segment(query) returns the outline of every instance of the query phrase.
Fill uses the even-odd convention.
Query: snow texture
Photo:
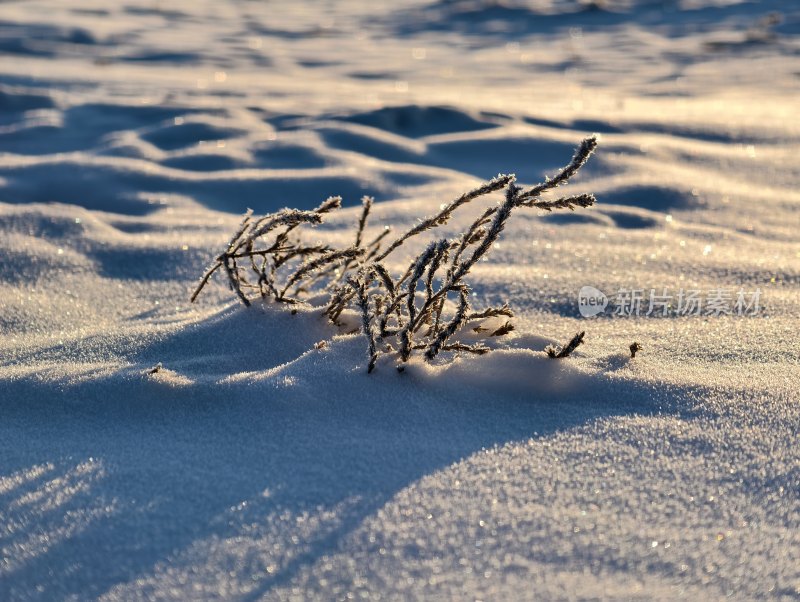
[[[25,0],[0,5],[0,600],[204,600],[461,599],[492,600],[800,598],[800,239],[799,9],[792,0],[439,1],[302,3],[193,0],[121,2]],[[242,306],[222,280],[214,278],[194,305],[187,301],[199,278],[250,207],[258,215],[287,206],[310,210],[331,195],[342,195],[346,207],[313,231],[313,243],[350,246],[363,194],[375,196],[367,239],[388,225],[401,232],[497,172],[513,173],[528,186],[566,163],[578,142],[597,131],[602,146],[564,194],[594,192],[598,205],[572,213],[516,212],[489,255],[470,271],[475,309],[510,302],[515,328],[482,357],[443,354],[430,364],[415,355],[401,374],[392,355],[382,354],[372,375],[355,311],[337,328],[323,317],[325,297],[293,314],[276,303]],[[756,315],[679,315],[673,303],[646,316],[611,315],[618,290],[675,294],[689,290],[761,293]],[[589,320],[578,313],[578,290],[589,285],[609,295],[609,309]],[[399,274],[432,239],[421,236],[386,259],[387,268]],[[451,220],[437,236],[455,236],[502,193]],[[585,342],[566,359],[549,359],[543,350],[586,330]]]

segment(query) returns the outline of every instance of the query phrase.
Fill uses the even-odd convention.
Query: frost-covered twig
[[[279,298],[283,297],[291,286],[295,284],[311,273],[331,264],[343,260],[348,260],[356,258],[364,254],[363,250],[353,246],[352,248],[329,252],[313,259],[302,266],[294,273],[290,276],[283,288],[279,294]]]
[[[574,336],[569,342],[568,344],[559,349],[553,346],[548,346],[545,350],[548,356],[552,358],[557,359],[568,357],[579,345],[583,343],[585,331],[581,331]]]
[[[271,296],[280,301],[295,302],[293,298],[287,296],[288,289],[302,281],[313,279],[316,272],[329,264],[363,255],[363,250],[355,248],[336,250],[323,245],[307,246],[289,236],[302,225],[316,225],[322,223],[324,215],[341,207],[341,197],[334,196],[327,199],[315,209],[311,211],[284,209],[254,220],[250,209],[246,214],[239,228],[231,239],[226,248],[204,274],[191,297],[191,302],[195,301],[208,282],[213,273],[220,269],[226,273],[229,285],[245,305],[250,305],[252,301],[249,291],[257,291],[260,297]],[[278,283],[279,269],[295,264],[295,269],[283,284]],[[238,261],[249,261],[249,270],[239,265]],[[254,281],[249,278],[250,273],[255,277]]]
[[[459,304],[455,314],[448,324],[442,329],[428,347],[425,353],[429,360],[435,358],[448,341],[464,324],[467,320],[468,314],[470,308],[469,301],[469,290],[467,286],[461,285],[458,290],[459,292]]]
[[[538,197],[541,193],[559,186],[565,183],[579,171],[587,161],[598,145],[598,141],[596,136],[592,135],[581,142],[569,164],[563,168],[556,176],[543,182],[520,194],[520,200],[524,201],[531,198]]]
[[[523,201],[519,206],[534,207],[550,212],[555,209],[568,209],[573,210],[577,207],[587,208],[597,202],[593,194],[582,194],[580,195],[565,197],[553,201],[531,200]]]
[[[464,194],[454,201],[445,206],[439,213],[432,217],[426,219],[403,235],[391,244],[375,261],[380,261],[384,259],[393,251],[407,240],[416,235],[427,230],[446,224],[454,212],[460,207],[479,197],[504,188],[515,180],[515,175],[510,175],[501,174],[470,192]]]
[[[368,352],[369,356],[368,373],[374,369],[378,357],[377,348],[377,341],[378,335],[375,329],[374,315],[370,310],[370,300],[367,293],[368,281],[363,277],[360,279],[350,279],[350,283],[357,291],[357,302],[361,310],[362,318],[362,329],[368,340]]]
[[[253,293],[288,303],[298,303],[298,297],[318,285],[332,293],[324,313],[336,324],[348,308],[358,309],[361,316],[361,330],[367,339],[368,371],[372,371],[380,354],[398,350],[400,361],[407,362],[414,351],[420,351],[431,361],[442,352],[486,354],[488,348],[479,344],[468,344],[458,339],[471,322],[496,317],[513,318],[513,313],[507,304],[475,312],[471,310],[469,286],[464,281],[470,271],[494,246],[512,215],[518,208],[536,208],[547,211],[590,207],[596,200],[591,194],[571,195],[552,200],[541,198],[541,194],[568,182],[587,161],[598,144],[594,135],[581,142],[569,164],[551,179],[525,190],[515,185],[515,175],[500,175],[462,195],[413,227],[380,250],[391,230],[385,229],[368,244],[364,244],[368,220],[374,202],[371,197],[363,197],[363,208],[356,226],[354,246],[342,249],[319,245],[305,245],[293,234],[302,226],[314,226],[322,222],[323,216],[341,206],[341,197],[331,197],[313,211],[284,210],[254,220],[250,211],[229,244],[203,276],[192,297],[193,302],[216,270],[224,269],[230,285],[244,304],[249,305]],[[506,191],[502,203],[485,208],[459,236],[432,241],[412,262],[400,278],[394,278],[385,265],[386,258],[413,237],[446,224],[457,210],[478,198],[502,190]],[[472,333],[487,333],[491,337],[505,336],[515,329],[507,319],[501,326],[472,328]],[[567,357],[583,340],[584,333],[580,333],[561,349],[547,348],[551,357]],[[250,262],[246,270],[237,261]],[[249,273],[257,276],[254,282],[248,279]],[[457,292],[457,300],[450,299]]]

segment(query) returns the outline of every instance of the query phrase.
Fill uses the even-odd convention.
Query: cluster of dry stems
[[[536,208],[548,211],[590,206],[596,201],[593,195],[583,194],[550,200],[541,199],[541,194],[565,183],[584,165],[597,146],[597,139],[593,136],[582,141],[569,164],[554,177],[526,190],[515,185],[515,175],[501,175],[458,198],[384,247],[389,228],[368,243],[364,241],[365,229],[373,200],[365,196],[353,246],[343,249],[304,244],[297,234],[300,226],[320,224],[327,213],[341,207],[341,197],[331,197],[311,212],[287,209],[255,219],[249,211],[229,244],[203,276],[191,299],[195,300],[215,271],[224,271],[233,290],[246,306],[255,298],[269,298],[289,304],[298,303],[304,293],[319,289],[321,281],[332,296],[324,313],[336,324],[346,308],[357,307],[361,316],[361,330],[368,340],[369,372],[373,370],[380,355],[397,351],[401,361],[406,362],[415,350],[432,359],[444,351],[462,351],[483,355],[489,349],[481,344],[460,342],[458,334],[477,321],[493,317],[512,318],[513,314],[507,305],[474,311],[470,304],[470,290],[464,279],[472,267],[487,254],[497,240],[512,212],[518,208]],[[386,258],[412,237],[446,224],[457,209],[480,197],[501,190],[505,191],[504,202],[488,208],[459,236],[432,241],[411,263],[399,278],[394,278],[384,264]],[[514,329],[507,321],[488,336],[500,336]]]

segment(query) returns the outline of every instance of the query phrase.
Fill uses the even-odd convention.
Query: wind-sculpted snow
[[[0,584],[0,600],[569,599],[797,599],[800,595],[800,404],[800,301],[798,67],[800,14],[792,1],[706,2],[416,1],[397,5],[351,0],[329,4],[181,1],[169,3],[30,0],[0,3]],[[482,356],[412,356],[401,373],[395,352],[382,353],[371,375],[358,313],[347,310],[335,326],[323,314],[330,297],[316,295],[295,311],[269,301],[241,307],[223,280],[211,280],[194,305],[188,298],[250,207],[257,216],[286,207],[310,210],[332,195],[342,195],[344,208],[311,233],[315,246],[351,247],[362,195],[376,197],[364,237],[370,241],[388,226],[399,236],[497,172],[514,173],[523,188],[556,174],[582,138],[600,133],[600,149],[563,194],[595,193],[598,204],[580,212],[518,213],[470,275],[472,308],[511,305],[515,330],[502,337],[473,336],[491,350]],[[452,238],[504,197],[493,192],[441,227],[437,237]],[[424,233],[386,258],[387,270],[400,275],[433,238]],[[584,286],[605,297],[606,307],[593,318],[582,318],[578,295]],[[550,359],[543,350],[585,331],[585,340],[567,358]],[[686,295],[694,291],[704,300],[698,312],[686,311]],[[736,300],[751,301],[758,290],[759,306],[738,314]],[[639,309],[624,302],[631,290],[641,292]]]

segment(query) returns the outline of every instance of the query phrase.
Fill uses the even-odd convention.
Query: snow
[[[0,600],[520,599],[800,598],[800,355],[799,126],[797,98],[800,12],[792,1],[609,1],[591,9],[566,0],[489,2],[415,0],[394,8],[375,2],[304,3],[184,0],[169,3],[30,0],[4,3],[0,20],[0,484]],[[361,195],[377,197],[368,235],[390,224],[398,233],[497,172],[514,172],[528,185],[566,163],[580,140],[594,131],[602,146],[566,191],[596,193],[598,205],[571,213],[515,212],[493,251],[469,276],[475,307],[510,302],[516,329],[481,357],[414,358],[401,374],[386,354],[369,376],[364,336],[325,321],[319,303],[291,312],[268,302],[245,309],[217,276],[193,305],[188,295],[250,207],[259,214],[286,206],[310,209],[332,194],[342,195],[346,207],[311,232],[315,241],[351,245]],[[584,285],[614,296],[620,289],[649,289],[761,292],[757,315],[611,316],[580,318],[577,294]],[[587,341],[569,358],[551,361],[542,350],[585,329]],[[422,237],[388,257],[388,268],[400,273],[431,238]],[[442,229],[453,236],[470,223],[476,204]],[[632,360],[627,348],[636,340],[644,347]]]

